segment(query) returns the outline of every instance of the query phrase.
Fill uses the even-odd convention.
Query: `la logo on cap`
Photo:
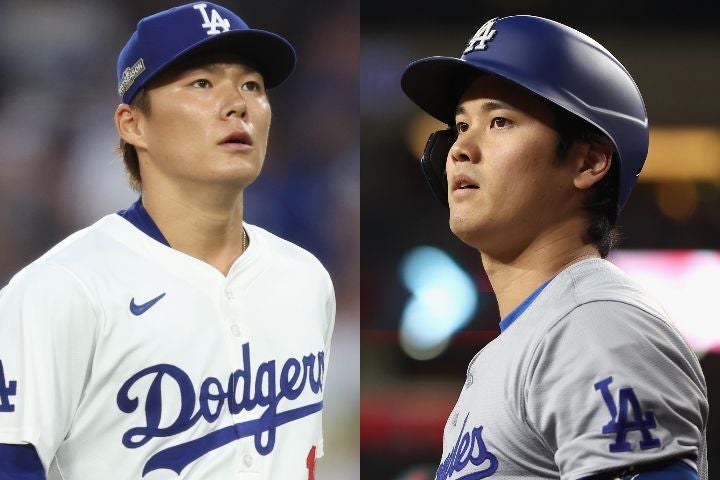
[[[201,26],[206,29],[208,35],[214,35],[219,33],[228,31],[230,28],[229,20],[221,17],[217,10],[213,8],[209,18],[206,10],[207,6],[205,3],[192,5],[194,9],[199,10],[202,15],[204,22]],[[219,27],[223,30],[218,30]]]
[[[496,33],[493,27],[498,18],[498,16],[488,21],[479,28],[473,37],[469,40],[463,53],[465,55],[474,51],[481,50],[486,50],[488,41],[492,40]]]

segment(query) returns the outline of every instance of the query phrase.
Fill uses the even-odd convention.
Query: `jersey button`
[[[246,454],[243,458],[243,464],[247,467],[251,467],[253,463],[253,459],[251,455],[250,454]]]
[[[232,324],[230,329],[231,329],[232,334],[239,337],[241,335],[241,331],[240,327],[236,324]]]
[[[231,291],[226,291],[225,295],[228,300],[234,300],[235,296],[233,292]]]

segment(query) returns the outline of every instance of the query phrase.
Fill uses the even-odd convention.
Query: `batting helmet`
[[[438,56],[421,59],[409,65],[402,76],[401,87],[410,99],[432,116],[450,125],[454,124],[455,109],[461,96],[479,73],[491,73],[518,84],[595,126],[610,138],[614,146],[613,158],[618,167],[617,214],[624,206],[646,159],[649,140],[649,129],[646,111],[640,92],[627,70],[608,50],[587,35],[554,21],[534,16],[519,15],[493,19],[485,23],[469,41],[460,58]],[[424,164],[424,169],[434,191],[438,191],[437,181],[443,176],[429,175]],[[442,142],[444,148],[450,143],[446,140]],[[446,195],[447,185],[443,189]]]

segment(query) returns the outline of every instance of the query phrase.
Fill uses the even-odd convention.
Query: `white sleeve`
[[[703,432],[707,422],[708,409],[706,385],[696,357],[675,330],[665,322],[636,307],[623,303],[606,301],[586,304],[577,308],[547,332],[534,354],[525,385],[525,409],[528,423],[554,455],[563,480],[580,478],[603,471],[675,457],[689,459],[697,458],[704,444]]]
[[[324,368],[322,383],[324,393],[326,390],[326,382],[329,363],[331,342],[336,316],[336,300],[332,281],[327,271],[323,270],[325,279],[324,284],[326,321],[324,359]],[[321,458],[324,454],[324,439],[322,433],[323,429],[321,426],[321,432],[316,451],[316,458]]]
[[[81,398],[86,380],[89,375],[97,323],[97,313],[91,305],[87,291],[72,274],[60,266],[44,262],[31,265],[14,277],[0,296],[0,403],[0,443],[28,443],[34,445],[47,472],[56,451],[69,430],[73,417]]]

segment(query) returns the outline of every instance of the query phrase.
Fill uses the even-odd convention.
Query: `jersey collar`
[[[136,202],[131,205],[128,209],[119,211],[116,213],[125,219],[147,235],[159,242],[169,247],[170,247],[169,243],[148,213],[142,203],[142,196]]]
[[[502,333],[521,315],[522,315],[544,289],[555,277],[553,276],[542,284],[511,312],[506,317],[501,320],[499,325]]]

